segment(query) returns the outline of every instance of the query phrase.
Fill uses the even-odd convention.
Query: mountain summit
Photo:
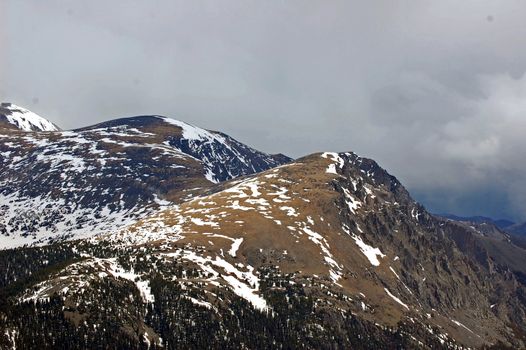
[[[209,131],[165,117],[155,116],[140,116],[113,120],[73,131],[16,133],[8,129],[0,130],[0,168],[3,175],[0,179],[0,246],[5,248],[37,243],[42,244],[59,240],[85,238],[120,227],[164,206],[180,202],[211,188],[215,183],[258,172],[287,163],[292,159],[282,155],[270,155],[253,149],[224,134]]]
[[[59,131],[60,129],[54,124],[48,120],[26,109],[11,103],[0,103],[0,127],[15,128],[24,131]]]
[[[151,115],[117,119],[76,130],[80,132],[86,132],[101,129],[129,128],[143,130],[152,130],[166,139],[162,143],[197,159],[203,163],[205,170],[205,177],[210,181],[215,183],[232,179],[241,176],[256,173],[282,164],[292,160],[283,154],[271,155],[258,151],[244,144],[221,132],[211,131],[174,119],[162,116]]]

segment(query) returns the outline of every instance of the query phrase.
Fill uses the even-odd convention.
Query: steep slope
[[[24,131],[59,131],[59,129],[56,125],[44,118],[24,108],[15,105],[11,103],[0,103],[0,128],[5,128],[16,129]]]
[[[477,233],[460,225],[435,218],[411,198],[401,184],[373,161],[348,153],[324,153],[313,155],[262,173],[222,184],[211,193],[167,208],[121,230],[87,241],[71,243],[38,251],[5,252],[1,257],[5,265],[23,260],[20,255],[35,255],[55,263],[6,273],[2,282],[4,299],[11,301],[1,309],[6,316],[0,319],[7,334],[2,341],[8,344],[44,339],[60,344],[62,335],[70,332],[73,323],[90,346],[101,340],[112,342],[111,334],[120,334],[119,339],[130,348],[220,347],[225,348],[449,348],[459,345],[476,347],[501,342],[517,348],[524,347],[525,311],[525,288],[507,267],[497,264],[482,247],[468,253],[452,238],[462,234],[467,240]],[[61,324],[61,330],[47,337],[30,329],[47,329],[48,324]],[[207,336],[192,338],[205,332]]]
[[[448,217],[447,221],[453,226],[460,226],[463,228],[451,237],[463,251],[465,253],[476,257],[480,251],[484,251],[497,263],[502,266],[505,266],[515,273],[516,277],[522,281],[526,281],[526,246],[519,236],[515,236],[505,231],[497,226],[492,221],[488,221],[483,217],[464,218],[460,217],[454,217],[454,219]]]
[[[241,144],[227,136],[221,136],[163,117],[146,116],[116,120],[80,130],[45,133],[29,133],[10,129],[0,133],[0,168],[2,175],[0,179],[0,249],[36,243],[50,243],[58,240],[88,237],[120,227],[152,212],[164,205],[181,202],[214,186],[213,182],[259,171],[287,162],[290,158],[266,155]],[[180,145],[192,145],[191,149]]]

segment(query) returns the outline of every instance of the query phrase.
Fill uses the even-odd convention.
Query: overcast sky
[[[217,1],[110,1],[0,0],[0,100],[23,105],[66,129],[79,127],[116,117],[146,114],[160,114],[180,119],[205,128],[224,131],[239,140],[269,153],[282,152],[294,157],[325,150],[352,151],[374,159],[400,179],[418,200],[435,212],[450,212],[462,215],[480,214],[526,221],[526,27],[526,2],[522,0],[358,1]]]

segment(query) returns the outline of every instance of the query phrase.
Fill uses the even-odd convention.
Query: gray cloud
[[[520,219],[526,218],[526,186],[521,185],[526,169],[523,159],[526,148],[526,28],[523,18],[526,3],[519,1],[330,1],[68,1],[6,0],[0,6],[0,99],[21,104],[69,129],[116,117],[143,114],[164,114],[208,128],[223,131],[261,150],[298,156],[321,150],[352,150],[375,159],[403,181],[414,194],[434,211],[454,211],[458,214],[484,214]]]

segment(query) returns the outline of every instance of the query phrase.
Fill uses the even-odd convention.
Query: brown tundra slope
[[[494,261],[481,245],[465,248],[477,233],[474,229],[436,218],[413,200],[401,184],[373,161],[348,153],[324,153],[311,155],[261,173],[219,184],[204,195],[165,209],[116,232],[92,239],[88,245],[105,247],[107,253],[99,254],[80,241],[74,249],[82,254],[82,260],[53,273],[47,278],[19,295],[20,300],[42,300],[58,294],[68,306],[82,303],[91,281],[110,280],[129,284],[139,292],[145,304],[156,304],[162,295],[154,285],[159,278],[168,279],[187,294],[186,298],[216,319],[223,318],[235,297],[245,301],[257,312],[277,318],[283,308],[294,308],[291,288],[313,301],[312,312],[316,317],[302,325],[311,335],[331,331],[321,348],[375,348],[374,343],[355,343],[345,330],[344,315],[351,315],[372,334],[374,327],[409,339],[400,347],[430,348],[472,347],[476,348],[497,344],[523,349],[526,324],[525,288],[507,266]],[[161,332],[141,313],[137,321],[136,333],[158,347],[166,345]],[[341,334],[347,334],[339,344],[335,340]],[[280,292],[287,296],[283,299],[276,299]],[[83,317],[77,309],[76,317]]]

